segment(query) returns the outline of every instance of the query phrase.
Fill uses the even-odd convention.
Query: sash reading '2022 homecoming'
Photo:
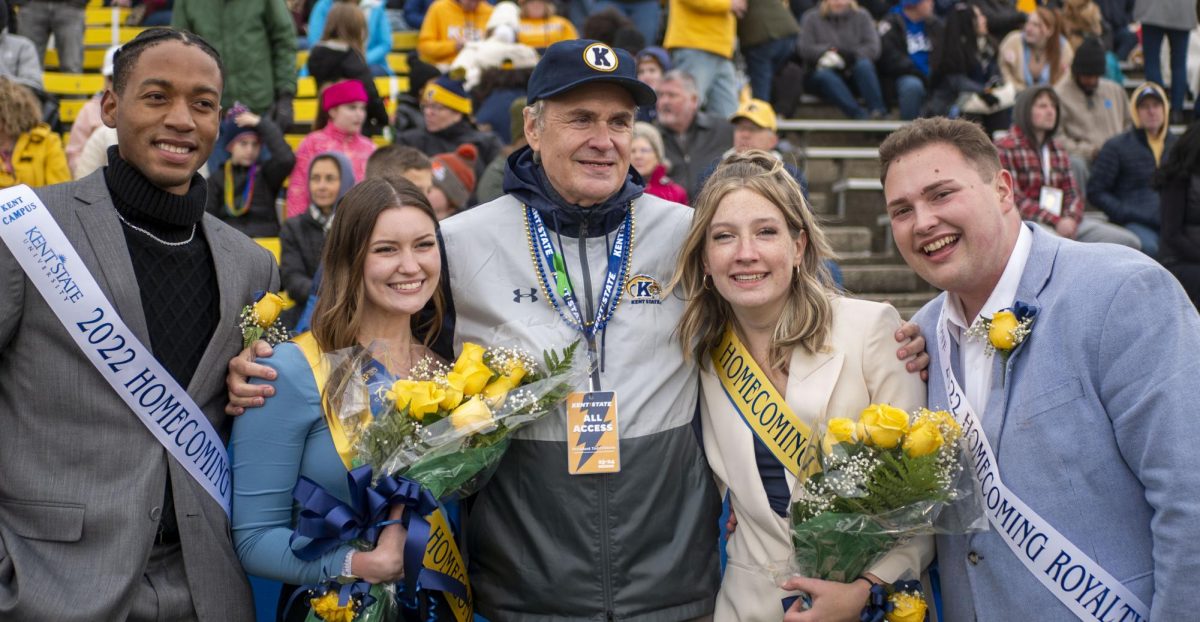
[[[962,428],[972,466],[980,486],[988,519],[994,530],[1033,576],[1081,620],[1105,622],[1136,622],[1149,620],[1149,608],[1135,595],[1028,506],[1002,482],[995,455],[974,411],[953,372],[945,303],[936,326],[939,356],[948,401],[947,405]]]
[[[53,217],[29,187],[21,185],[0,191],[0,236],[33,284],[90,362],[176,461],[194,478],[228,515],[230,510],[231,486],[230,467],[223,442],[202,411],[130,330],[106,298],[96,281]]]
[[[819,469],[815,453],[811,451],[812,431],[790,408],[729,326],[728,326],[717,348],[710,352],[715,373],[732,405],[751,430],[793,476],[802,479]]]

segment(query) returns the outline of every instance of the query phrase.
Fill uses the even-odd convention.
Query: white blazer
[[[772,571],[785,568],[793,553],[788,520],[772,511],[757,469],[752,432],[733,408],[712,370],[711,360],[704,360],[701,373],[703,438],[707,457],[723,495],[727,489],[739,523],[727,546],[728,559],[713,619],[761,622],[781,620],[784,612],[780,601],[791,594],[777,588]],[[898,313],[889,305],[835,296],[832,301],[833,319],[828,348],[813,355],[797,347],[791,356],[785,401],[801,420],[813,426],[827,417],[855,417],[871,403],[886,403],[911,411],[925,404],[925,386],[917,374],[908,373],[895,353],[897,344],[893,336],[901,322]],[[868,571],[889,582],[903,578],[916,579],[933,557],[932,537],[918,537],[884,557]],[[798,489],[796,478],[787,472],[787,480],[794,497]]]

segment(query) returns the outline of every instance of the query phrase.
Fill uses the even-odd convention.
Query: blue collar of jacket
[[[534,161],[532,148],[526,146],[510,155],[508,159],[503,184],[504,191],[522,203],[532,207],[540,213],[548,228],[566,237],[580,237],[580,231],[585,230],[588,237],[601,236],[613,233],[622,224],[630,204],[643,193],[645,184],[640,175],[631,167],[624,183],[618,191],[600,204],[588,207],[583,207],[570,203],[555,190],[541,165]]]

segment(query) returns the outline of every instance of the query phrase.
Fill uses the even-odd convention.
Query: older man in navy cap
[[[636,62],[628,53],[596,41],[576,40],[551,45],[530,79],[523,125],[529,146],[510,155],[504,182],[506,196],[445,221],[442,230],[455,316],[454,343],[515,338],[532,349],[581,340],[597,364],[588,391],[615,395],[613,451],[577,468],[586,457],[571,451],[584,439],[571,437],[564,417],[552,417],[518,433],[503,463],[473,505],[467,525],[473,587],[479,612],[490,619],[577,619],[688,620],[710,616],[719,581],[716,546],[719,499],[691,425],[696,408],[698,378],[693,364],[685,363],[671,335],[683,305],[678,298],[659,299],[691,220],[690,209],[643,193],[642,181],[630,166],[631,133],[639,106],[654,106],[654,91],[636,78]]]

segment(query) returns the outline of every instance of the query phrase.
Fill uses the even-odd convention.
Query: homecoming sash
[[[351,495],[357,499],[359,508],[349,508],[306,478],[302,478],[293,494],[302,507],[302,520],[308,511],[310,520],[304,530],[309,537],[323,529],[341,533],[340,539],[326,541],[309,550],[302,550],[304,555],[316,557],[343,542],[361,537],[361,532],[347,531],[343,526],[352,522],[362,530],[376,529],[377,521],[386,518],[390,505],[402,504],[406,506],[404,520],[408,533],[404,552],[405,583],[411,592],[422,589],[442,592],[458,622],[467,622],[473,618],[473,606],[466,565],[438,500],[417,483],[402,477],[383,477],[374,488],[368,490],[371,468],[357,464],[357,434],[372,418],[370,407],[344,421],[326,401],[325,389],[331,370],[311,333],[304,333],[293,339],[304,355],[312,370],[317,388],[321,395],[324,416],[337,452],[348,472],[351,483]],[[378,536],[376,532],[363,538],[373,543]]]
[[[130,330],[107,299],[96,281],[51,214],[28,186],[22,185],[0,191],[0,236],[35,287],[91,363],[165,449],[220,506],[228,517],[230,509],[230,466],[223,442],[203,412]]]
[[[1028,506],[1002,482],[994,453],[975,413],[953,373],[945,301],[937,325],[939,360],[947,394],[948,407],[961,427],[968,446],[971,463],[984,497],[988,520],[996,532],[1031,574],[1080,620],[1107,622],[1132,622],[1149,620],[1150,609],[1135,595]]]
[[[735,410],[754,434],[793,476],[802,479],[819,469],[815,453],[811,451],[812,431],[789,407],[737,337],[731,327],[727,328],[716,349],[710,352],[715,373]]]

